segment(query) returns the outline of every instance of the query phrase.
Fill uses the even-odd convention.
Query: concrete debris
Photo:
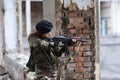
[[[5,75],[1,76],[0,75],[0,80],[12,80],[8,74]]]
[[[26,80],[34,80],[34,78],[36,78],[35,72],[28,72],[26,75]]]
[[[8,74],[5,70],[4,67],[0,65],[0,80],[12,80]]]
[[[3,68],[0,64],[0,75],[4,75],[5,73],[5,71],[4,66]]]

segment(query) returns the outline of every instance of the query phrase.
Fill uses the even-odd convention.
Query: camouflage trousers
[[[48,68],[42,69],[43,68],[39,69],[41,68],[35,68],[36,78],[33,80],[56,80],[57,72],[57,70],[53,69],[46,69]]]

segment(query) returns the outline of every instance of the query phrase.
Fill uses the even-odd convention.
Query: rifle
[[[86,42],[88,40],[77,37],[63,36],[56,36],[51,39],[51,40],[53,43],[52,47],[53,45],[54,47],[57,46],[65,47],[65,51],[67,55],[70,55],[71,53],[69,49],[67,48],[70,46],[72,46],[78,42]]]
[[[72,39],[76,39],[76,42],[80,41],[84,42],[88,41],[88,40],[80,38],[81,37],[76,37],[64,36],[56,36],[51,39],[54,41],[60,41],[64,43],[66,41],[72,41]]]

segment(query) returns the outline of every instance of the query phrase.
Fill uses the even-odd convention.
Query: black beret
[[[37,31],[41,34],[44,34],[50,32],[53,27],[52,23],[46,20],[41,20],[43,21],[38,22],[36,26]]]

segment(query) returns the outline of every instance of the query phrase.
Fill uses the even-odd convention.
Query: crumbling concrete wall
[[[16,80],[25,80],[26,77],[24,77],[28,74],[25,74],[25,72],[27,69],[26,64],[28,61],[29,57],[23,54],[17,53],[12,54],[14,53],[8,53],[10,54],[6,54],[4,57],[4,67],[9,74],[13,80],[15,79]]]
[[[5,7],[4,8],[5,12],[4,16],[5,15],[4,19],[4,23],[5,27],[4,25],[5,33],[5,39],[6,51],[12,51],[10,52],[14,51],[13,52],[18,50],[17,47],[17,13],[16,8],[17,10],[16,1],[17,0],[10,0],[12,1],[6,0],[4,0],[4,3]]]

